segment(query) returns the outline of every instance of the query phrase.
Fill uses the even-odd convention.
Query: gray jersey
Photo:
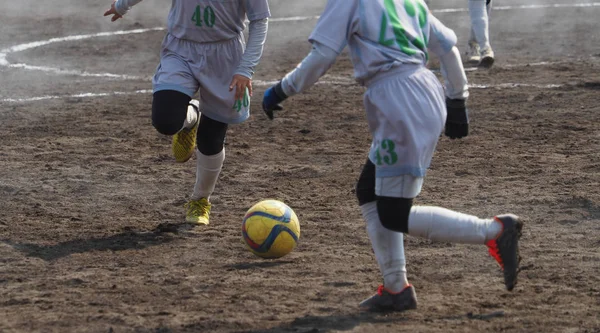
[[[356,79],[362,83],[372,78],[378,73],[386,71],[404,64],[417,64],[425,65],[428,58],[428,46],[436,53],[446,53],[456,44],[456,35],[431,15],[425,3],[421,0],[329,0],[325,9],[309,39],[312,42],[318,42],[338,52],[348,45],[354,66]]]
[[[170,33],[177,38],[202,43],[207,43],[223,41],[238,37],[245,28],[246,15],[249,21],[264,19],[270,17],[270,12],[267,0],[173,0],[171,9],[168,18],[168,28]]]
[[[270,17],[270,11],[267,0],[172,0],[172,4],[168,18],[168,32],[179,39],[202,43],[219,42],[237,38],[245,28],[245,22],[246,16],[249,21],[260,20]],[[118,0],[115,5],[117,12],[122,15],[126,14],[131,7],[137,4],[143,0]]]

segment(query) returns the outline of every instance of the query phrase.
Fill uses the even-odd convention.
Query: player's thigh
[[[231,90],[230,85],[241,60],[244,50],[244,46],[241,39],[233,39],[225,42],[207,45],[207,49],[203,50],[207,55],[204,64],[198,71],[196,77],[200,83],[200,91],[201,107],[202,113],[206,115],[210,118],[221,122],[231,124],[240,123],[244,121],[249,117],[250,103],[250,96],[248,90],[246,90],[242,99],[238,100],[235,99],[235,88]]]
[[[163,50],[160,61],[153,78],[153,91],[170,90],[178,91],[192,98],[199,88],[199,83],[194,76],[193,70],[190,66],[190,61],[194,61],[193,59],[189,59],[172,50]]]
[[[429,166],[445,121],[446,115],[443,91],[436,77],[428,71],[421,71],[407,78],[391,79],[368,89],[365,95],[365,106],[373,140],[369,155],[370,160],[375,164],[377,178],[396,177],[406,175],[411,175],[417,178],[424,177]],[[404,180],[396,183],[403,184],[416,183],[411,181]]]

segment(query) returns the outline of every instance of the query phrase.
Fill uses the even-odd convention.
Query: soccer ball
[[[243,239],[249,250],[256,255],[260,257],[270,259],[279,258],[289,253],[296,247],[300,234],[300,227],[298,219],[293,210],[283,202],[276,200],[264,200],[257,203],[248,210],[243,220],[242,227],[242,233]]]

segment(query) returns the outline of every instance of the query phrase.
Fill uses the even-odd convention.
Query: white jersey
[[[449,52],[456,43],[456,36],[453,31],[447,28],[430,14],[426,4],[421,0],[329,0],[325,9],[309,39],[312,42],[318,42],[340,53],[348,44],[354,66],[355,76],[358,81],[363,83],[377,74],[405,64],[425,65],[428,59],[428,48],[437,54]]]
[[[264,19],[270,17],[270,12],[267,0],[173,0],[171,9],[168,18],[168,30],[170,34],[180,39],[203,43],[219,42],[236,38],[242,33],[245,28],[246,16],[250,21]]]
[[[168,18],[168,29],[169,33],[179,39],[202,43],[211,43],[229,40],[238,37],[245,28],[246,16],[249,21],[265,19],[271,16],[267,0],[172,0],[172,4]],[[143,0],[118,0],[114,5],[119,14],[124,15],[129,9]]]

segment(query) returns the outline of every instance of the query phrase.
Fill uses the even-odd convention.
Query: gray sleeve
[[[126,14],[129,10],[129,9],[137,4],[143,0],[118,0],[115,4],[115,8],[118,13],[122,16]]]
[[[441,65],[441,72],[444,79],[445,92],[447,97],[451,99],[467,99],[469,95],[467,78],[462,63],[459,50],[454,46],[450,51],[440,56],[439,57]]]
[[[315,41],[312,50],[296,68],[285,76],[282,81],[282,91],[288,96],[292,96],[309,88],[317,82],[331,67],[334,63],[339,53],[333,49],[320,43]]]
[[[434,53],[439,56],[441,56],[451,51],[457,42],[457,37],[454,31],[448,28],[442,23],[433,15],[429,14],[429,18],[431,26],[430,35],[430,39],[428,43],[428,48]]]
[[[263,48],[265,43],[268,29],[268,19],[253,20],[249,24],[249,35],[246,49],[243,55],[240,63],[235,73],[250,78],[252,78],[254,71],[260,60],[263,52]]]

